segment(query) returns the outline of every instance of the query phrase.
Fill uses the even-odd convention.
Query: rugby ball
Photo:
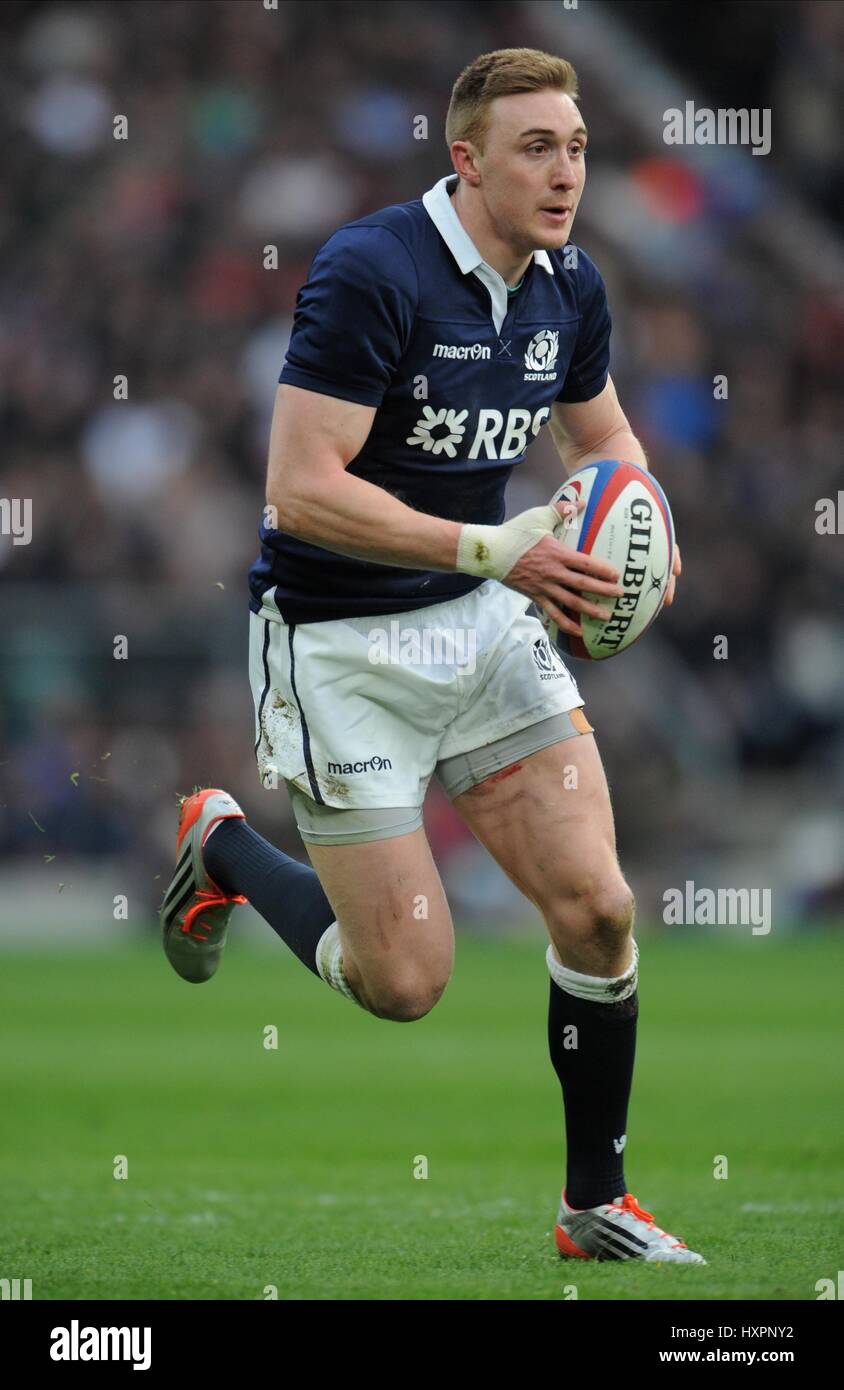
[[[671,574],[675,544],[673,520],[665,494],[652,474],[636,464],[609,459],[589,464],[572,474],[551,500],[583,500],[586,505],[575,519],[563,519],[554,534],[565,546],[610,562],[618,570],[624,594],[616,597],[596,596],[598,603],[612,610],[605,620],[577,613],[584,637],[564,632],[541,609],[538,614],[552,643],[563,656],[598,661],[620,654],[642,636],[661,610]]]

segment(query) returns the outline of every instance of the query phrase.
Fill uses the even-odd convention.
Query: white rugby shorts
[[[571,673],[549,641],[539,620],[526,612],[531,600],[491,579],[460,598],[403,613],[287,625],[268,610],[250,614],[250,678],[255,708],[255,752],[262,784],[274,788],[283,780],[320,806],[339,808],[420,807],[438,762],[476,750],[554,715],[581,709],[584,703]],[[591,732],[584,715],[577,715],[572,732]]]

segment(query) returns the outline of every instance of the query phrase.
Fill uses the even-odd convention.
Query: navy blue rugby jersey
[[[599,394],[607,381],[611,324],[603,279],[586,253],[571,244],[554,251],[537,250],[515,294],[496,270],[486,264],[460,222],[450,196],[459,179],[454,175],[443,178],[420,199],[387,207],[338,229],[318,251],[296,302],[292,332],[280,382],[377,408],[370,435],[347,471],[385,489],[418,511],[461,522],[501,524],[506,482],[557,401],[581,402]],[[421,571],[346,557],[287,535],[281,498],[277,531],[260,526],[261,553],[250,571],[251,609],[289,624],[396,613],[439,603],[468,593],[483,580],[456,572]]]

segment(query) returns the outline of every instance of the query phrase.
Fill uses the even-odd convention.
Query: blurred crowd
[[[285,793],[260,790],[252,756],[252,708],[246,678],[247,569],[257,549],[270,415],[296,297],[315,251],[336,227],[382,205],[417,197],[451,169],[442,131],[452,81],[476,54],[506,45],[547,46],[532,26],[536,7],[514,3],[330,3],[284,0],[273,10],[254,0],[122,0],[55,4],[7,0],[0,11],[4,177],[0,186],[0,496],[33,499],[32,543],[0,536],[1,851],[40,862],[51,854],[126,854],[149,886],[171,839],[176,792],[210,781],[245,799],[260,830],[301,855]],[[841,239],[844,7],[832,0],[690,7],[711,18],[676,21],[676,6],[635,1],[607,6],[705,102],[773,108],[772,154],[691,168],[681,148],[650,141],[625,125],[598,68],[577,64],[590,137],[589,174],[574,234],[606,278],[614,323],[612,373],[622,402],[672,503],[684,566],[675,606],[659,619],[660,639],[727,724],[740,769],[797,768],[844,781],[844,537],[818,533],[816,504],[843,489],[844,285],[833,292],[798,245],[779,255],[776,228],[786,197]],[[554,447],[542,437],[512,483],[511,510],[546,499],[560,479]],[[427,808],[434,848],[444,856],[468,853],[468,837],[435,791]],[[613,786],[620,827],[641,818],[640,783]],[[629,736],[623,707],[602,734],[609,760]],[[717,12],[729,12],[729,80]],[[598,687],[603,672],[577,669],[582,691]],[[417,114],[428,115],[428,139],[413,138]],[[728,660],[714,659],[716,637],[728,637]],[[266,248],[278,248],[277,268],[266,268]]]

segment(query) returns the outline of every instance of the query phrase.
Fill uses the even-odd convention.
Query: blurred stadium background
[[[339,225],[381,205],[418,196],[451,168],[442,133],[451,82],[472,55],[506,45],[549,47],[575,63],[591,137],[587,185],[574,234],[605,274],[614,318],[612,370],[623,403],[673,504],[685,567],[677,604],[624,660],[576,671],[611,779],[622,860],[649,917],[669,884],[770,886],[779,922],[840,915],[844,906],[844,543],[815,531],[815,502],[843,486],[844,256],[843,241],[844,6],[830,1],[710,3],[683,10],[661,0],[588,3],[283,3],[273,12],[254,0],[42,4],[8,0],[0,11],[4,168],[0,222],[0,493],[33,501],[31,544],[0,535],[1,922],[7,937],[52,929],[113,932],[112,894],[129,895],[131,927],[150,928],[172,842],[176,791],[204,782],[228,786],[265,834],[302,856],[286,793],[261,790],[254,768],[246,671],[246,572],[257,546],[270,413],[297,292],[317,247]],[[433,787],[425,818],[458,917],[481,932],[513,924],[525,907]],[[665,146],[661,113],[690,99],[699,105],[772,108],[773,146],[765,159],[739,147]],[[510,484],[511,511],[545,500],[561,476],[551,439],[542,437]],[[113,377],[127,375],[129,400],[113,400]],[[112,138],[114,114],[127,116],[128,140]],[[413,116],[428,116],[428,139],[413,139]],[[727,375],[728,400],[713,399],[714,375]],[[278,270],[263,269],[264,246],[278,246]],[[128,638],[128,660],[113,659],[115,634]],[[713,658],[717,636],[728,637],[728,660]]]
[[[702,1283],[602,1266],[577,1275],[590,1298],[814,1298],[815,1280],[838,1270],[841,1199],[830,1189],[840,1131],[840,975],[844,882],[844,540],[816,530],[816,502],[841,495],[844,426],[844,7],[835,0],[678,6],[665,0],[446,3],[195,0],[7,1],[0,7],[0,432],[0,498],[32,498],[31,543],[0,533],[0,1012],[0,1109],[9,1119],[0,1160],[5,1277],[33,1277],[37,1297],[259,1297],[269,1281],[286,1297],[560,1297],[560,1273],[548,1239],[563,1151],[558,1089],[545,1052],[543,928],[432,786],[425,817],[458,925],[458,970],[441,1006],[413,1029],[386,1029],[306,978],[266,925],[242,912],[236,929],[265,950],[233,949],[218,988],[190,992],[169,971],[155,942],[157,905],[172,862],[177,793],[202,782],[227,786],[265,835],[304,859],[285,791],[262,791],[254,766],[247,676],[247,569],[256,551],[271,408],[296,296],[316,249],[337,226],[384,204],[415,198],[451,169],[442,131],[452,81],[473,56],[505,45],[549,48],[575,63],[590,137],[589,173],[574,235],[606,277],[614,321],[612,371],[622,401],[672,502],[685,566],[676,604],[629,654],[577,675],[611,781],[622,865],[639,899],[643,1015],[631,1123],[630,1184],[656,1217],[714,1256]],[[699,886],[772,889],[773,931],[661,927],[662,893],[690,879]],[[664,110],[695,106],[772,109],[772,153],[662,143]],[[510,484],[511,512],[546,500],[561,478],[551,440],[540,438]],[[408,1184],[408,1156],[422,1151],[444,1181]],[[255,1039],[274,1021],[282,1027],[280,1067]],[[112,1154],[131,1155],[133,1183],[112,1181]],[[713,1154],[734,1161],[731,1183],[712,1182]],[[114,116],[127,117],[128,140],[112,139]],[[278,246],[278,270],[263,269],[265,246]],[[112,397],[116,375],[128,377],[128,401]],[[428,117],[428,139],[412,138],[416,115]]]

